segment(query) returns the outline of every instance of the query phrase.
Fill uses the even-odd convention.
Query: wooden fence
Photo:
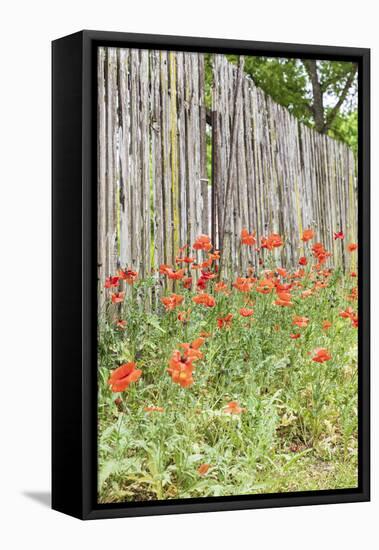
[[[345,145],[309,129],[254,85],[253,81],[221,55],[213,55],[213,91],[210,126],[205,105],[205,71],[203,54],[129,49],[98,48],[98,247],[99,283],[102,288],[106,276],[115,273],[120,266],[136,269],[142,277],[154,273],[161,263],[173,264],[180,245],[192,244],[199,233],[212,234],[216,246],[222,245],[225,231],[229,234],[227,255],[233,272],[243,272],[249,264],[256,265],[256,253],[240,244],[240,232],[243,227],[257,232],[257,238],[275,230],[286,238],[280,259],[283,266],[296,264],[299,253],[299,236],[305,227],[315,228],[317,238],[333,253],[333,263],[345,266],[342,243],[333,239],[332,232],[343,229],[348,240],[357,239],[357,197],[353,155]],[[212,182],[208,182],[206,162],[207,132],[212,134]]]
[[[331,264],[345,267],[346,261],[341,241],[335,240],[332,233],[343,229],[347,241],[357,241],[357,195],[354,160],[353,154],[347,146],[315,131],[302,124],[283,107],[279,105],[254,84],[250,77],[244,76],[241,93],[236,98],[237,67],[229,63],[223,55],[215,55],[213,60],[214,74],[213,107],[216,117],[214,154],[216,159],[214,181],[219,188],[215,194],[222,204],[215,208],[217,221],[215,233],[219,231],[229,165],[232,134],[233,112],[237,110],[237,146],[231,160],[232,190],[226,211],[230,213],[231,229],[231,255],[235,270],[244,271],[248,263],[255,263],[254,253],[247,247],[240,247],[240,235],[242,226],[256,231],[258,238],[271,232],[277,232],[284,236],[285,244],[281,252],[277,254],[283,266],[294,266],[298,262],[300,237],[304,228],[310,227],[315,230],[317,240],[322,242],[333,255]]]

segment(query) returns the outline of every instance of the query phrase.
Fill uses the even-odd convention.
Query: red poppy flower
[[[356,315],[351,318],[352,324],[352,325],[354,328],[358,328],[358,316]]]
[[[214,299],[211,295],[204,293],[196,295],[192,299],[192,301],[198,304],[204,305],[208,307],[214,307],[216,303],[215,299]]]
[[[323,330],[327,330],[332,327],[332,323],[330,321],[326,320],[324,322],[323,320],[322,326]]]
[[[254,310],[253,309],[245,308],[240,308],[239,311],[240,315],[244,317],[249,317],[253,315],[254,314]]]
[[[224,412],[230,414],[241,414],[241,413],[246,411],[246,408],[241,408],[237,401],[230,401],[224,409]]]
[[[343,240],[345,236],[343,232],[341,231],[337,232],[335,232],[334,235],[334,240],[339,240],[337,239]]]
[[[184,298],[183,296],[174,293],[169,296],[161,298],[161,302],[162,302],[166,310],[166,311],[170,311],[174,309],[183,302]]]
[[[331,359],[331,356],[326,348],[319,348],[314,350],[314,356],[312,359],[312,361],[320,363],[322,363]]]
[[[133,362],[129,362],[122,365],[118,368],[113,371],[108,381],[112,391],[115,392],[121,392],[127,389],[130,384],[138,380],[142,374],[142,370],[135,368],[136,364]]]
[[[248,246],[252,246],[256,243],[255,232],[249,234],[248,230],[245,228],[243,228],[241,232],[241,243],[246,245]]]
[[[123,302],[123,301],[125,297],[125,292],[123,291],[124,292],[111,293],[111,300],[114,304]]]
[[[192,285],[192,277],[186,277],[188,276],[184,277],[183,277],[182,281],[184,289],[185,288],[190,289]]]
[[[194,244],[193,245],[193,249],[196,250],[200,250],[209,251],[213,248],[212,247],[211,241],[209,236],[203,234],[199,236],[198,236]]]
[[[295,325],[299,327],[299,328],[303,328],[307,327],[309,320],[309,318],[300,316],[295,316],[293,319],[292,325]]]
[[[301,293],[301,297],[304,298],[305,298],[309,297],[313,295],[313,291],[312,289],[308,289],[306,290]]]
[[[304,230],[301,239],[304,242],[306,242],[310,240],[314,237],[314,232],[313,230],[308,228],[309,229]]]
[[[117,276],[109,276],[111,277],[107,277],[105,281],[104,287],[107,288],[117,287],[119,282],[119,277]]]
[[[217,323],[219,328],[228,327],[230,326],[233,318],[233,314],[230,313],[225,316],[217,319]]]
[[[347,247],[349,252],[353,252],[353,251],[357,250],[358,246],[358,244],[354,243],[349,243],[349,245]]]
[[[299,333],[291,333],[290,336],[291,339],[297,339],[301,337],[301,334]]]
[[[134,283],[138,276],[138,274],[136,271],[130,270],[124,270],[120,269],[119,272],[120,279],[125,280],[127,284],[131,285],[134,284]]]
[[[125,320],[119,319],[116,323],[117,328],[124,329],[125,329],[127,325],[127,321]]]
[[[350,273],[350,276],[354,278],[357,277],[357,272],[353,271]]]
[[[299,263],[298,261],[299,265],[305,266],[306,264],[307,266],[307,258],[304,256],[303,256],[299,258]]]

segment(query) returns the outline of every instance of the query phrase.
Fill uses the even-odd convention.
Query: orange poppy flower
[[[282,239],[280,235],[276,233],[271,233],[267,238],[262,236],[261,241],[261,248],[265,248],[268,250],[272,250],[279,247],[283,245],[283,243]]]
[[[174,350],[167,370],[171,377],[173,382],[178,384],[184,388],[192,385],[194,381],[193,377],[193,373],[194,367],[192,363],[192,359],[183,356],[179,350]]]
[[[300,269],[294,272],[292,276],[292,278],[303,278],[305,274],[305,270],[301,268]]]
[[[279,294],[278,292],[277,298],[274,303],[276,305],[283,307],[288,307],[293,305],[293,303],[291,301],[291,294],[286,292],[280,292]]]
[[[201,269],[205,269],[211,267],[212,265],[212,261],[213,263],[212,259],[209,258],[209,259],[205,261],[200,264]]]
[[[241,414],[241,413],[246,411],[246,408],[241,408],[237,401],[230,401],[226,406],[224,409],[224,412],[230,414]]]
[[[127,325],[127,321],[125,320],[119,319],[116,323],[117,328],[124,329],[125,329]]]
[[[187,276],[182,278],[183,287],[189,289],[191,288],[192,284],[192,277],[187,277]]]
[[[104,287],[107,288],[117,287],[119,282],[119,277],[117,276],[109,276],[111,277],[107,277],[105,281]]]
[[[177,319],[181,322],[186,323],[189,321],[190,317],[190,309],[187,311],[179,311],[177,317]]]
[[[169,268],[166,272],[167,277],[172,280],[181,280],[184,276],[185,271],[186,270],[182,269],[176,271]]]
[[[252,283],[249,278],[238,277],[232,286],[241,292],[249,292],[252,288]]]
[[[124,291],[122,292],[111,293],[111,300],[114,304],[123,302],[123,301],[125,297],[125,293]]]
[[[258,282],[257,288],[256,286],[256,291],[262,294],[269,294],[275,286],[274,282],[270,279],[263,279]]]
[[[205,464],[201,464],[198,468],[197,471],[200,476],[202,476],[206,475],[210,467],[210,464],[209,464],[203,463]]]
[[[307,327],[309,320],[309,318],[300,316],[295,316],[293,319],[292,325],[296,325],[300,328],[303,328]]]
[[[207,307],[214,307],[216,303],[215,299],[211,295],[204,293],[196,295],[192,299],[192,301],[198,304],[204,305]]]
[[[243,228],[241,232],[241,243],[246,245],[248,246],[252,246],[256,243],[255,232],[249,234],[248,230],[245,228]]]
[[[159,268],[159,273],[165,275],[167,275],[168,270],[172,269],[171,268],[169,265],[165,264],[161,264]]]
[[[119,272],[120,279],[125,280],[127,284],[131,285],[134,284],[134,283],[138,276],[138,274],[136,271],[130,270],[124,270],[120,269]]]
[[[349,307],[345,309],[346,310],[340,312],[339,315],[342,318],[348,318],[352,319],[355,314],[354,310],[349,306]]]
[[[219,251],[214,251],[213,253],[209,253],[209,259],[213,260],[211,261],[216,261],[220,259],[220,255]]]
[[[211,241],[209,236],[203,234],[198,236],[192,248],[195,250],[200,250],[209,251],[213,248],[212,247]]]
[[[188,256],[181,258],[182,257],[177,257],[176,259],[176,263],[183,263],[190,264],[194,262],[196,260],[192,257],[189,257]]]
[[[306,290],[301,293],[301,297],[304,298],[305,298],[309,297],[313,295],[313,290],[309,289],[307,290]]]
[[[356,287],[352,288],[350,293],[348,297],[348,298],[350,301],[354,301],[358,299],[358,289],[359,288]]]
[[[200,337],[204,338],[208,338],[208,337],[212,336],[212,334],[208,332],[204,331],[201,331],[200,333]]]
[[[276,269],[277,273],[281,276],[279,277],[286,278],[288,274],[286,270],[286,269],[279,267]]]
[[[358,316],[356,315],[351,318],[352,324],[352,325],[354,328],[358,328]]]
[[[358,246],[358,244],[354,243],[349,243],[347,247],[349,252],[353,252],[353,251],[357,250]]]
[[[228,288],[224,281],[219,281],[221,282],[216,283],[214,288],[215,292],[222,292],[226,294],[230,293],[229,292]]]
[[[301,337],[301,334],[299,333],[291,333],[290,336],[291,339],[297,339]]]
[[[312,361],[320,363],[322,363],[331,359],[331,356],[326,348],[319,348],[314,350],[314,356],[312,359]]]
[[[162,302],[166,310],[166,311],[170,311],[174,309],[183,302],[184,298],[183,296],[174,293],[169,296],[161,298],[161,302]]]
[[[142,374],[142,370],[135,368],[136,364],[133,362],[129,362],[122,365],[113,371],[108,381],[112,391],[115,392],[121,392],[127,389],[130,384],[138,380]]]
[[[253,315],[254,314],[254,310],[253,309],[245,308],[240,308],[239,311],[240,315],[244,317],[249,317]]]
[[[323,330],[327,330],[332,327],[332,323],[330,321],[326,320],[324,322],[323,320],[322,326]]]
[[[314,287],[316,290],[322,288],[326,288],[328,287],[328,283],[321,281],[317,281],[314,283]]]
[[[303,256],[299,258],[299,263],[298,261],[299,265],[305,266],[306,264],[307,266],[307,258],[304,256]]]
[[[219,328],[228,327],[230,326],[233,318],[233,314],[230,313],[223,317],[217,319],[217,323]]]
[[[315,243],[312,247],[312,252],[314,256],[318,261],[317,267],[319,268],[331,255],[329,252],[327,252],[323,245],[320,243]]]
[[[309,229],[304,230],[301,239],[304,242],[306,242],[310,240],[314,237],[314,232],[312,229],[308,228]]]
[[[147,412],[158,412],[162,413],[164,412],[164,408],[163,407],[155,406],[146,406],[145,408],[144,406],[144,411]]]

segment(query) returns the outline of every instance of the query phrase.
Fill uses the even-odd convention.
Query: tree
[[[257,86],[259,86],[277,102],[284,106],[304,123],[322,133],[330,135],[345,142],[355,149],[357,140],[357,125],[353,123],[357,118],[357,65],[351,62],[306,60],[282,58],[254,57],[245,57],[245,72],[249,74]],[[228,56],[231,61],[236,62],[236,56]]]

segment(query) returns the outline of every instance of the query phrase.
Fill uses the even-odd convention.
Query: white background
[[[373,152],[378,150],[377,100],[378,96],[378,18],[375,12],[375,1],[283,0],[259,1],[227,0],[149,1],[105,0],[15,1],[2,2],[1,14],[0,101],[0,133],[1,137],[0,188],[1,281],[0,286],[2,322],[1,339],[0,450],[0,498],[1,516],[0,540],[4,549],[33,548],[59,550],[69,548],[110,549],[231,549],[258,548],[283,550],[300,548],[329,549],[378,548],[378,454],[375,450],[377,439],[373,433],[373,502],[311,507],[82,522],[50,510],[47,504],[50,480],[50,87],[50,41],[83,28],[92,29],[232,38],[256,40],[372,47]],[[372,189],[373,209],[373,283],[379,266],[376,242],[378,231],[378,164],[373,153]],[[375,390],[376,366],[373,361],[373,432],[377,426],[379,398]],[[374,336],[377,310],[373,305]],[[379,296],[373,284],[373,300]]]

